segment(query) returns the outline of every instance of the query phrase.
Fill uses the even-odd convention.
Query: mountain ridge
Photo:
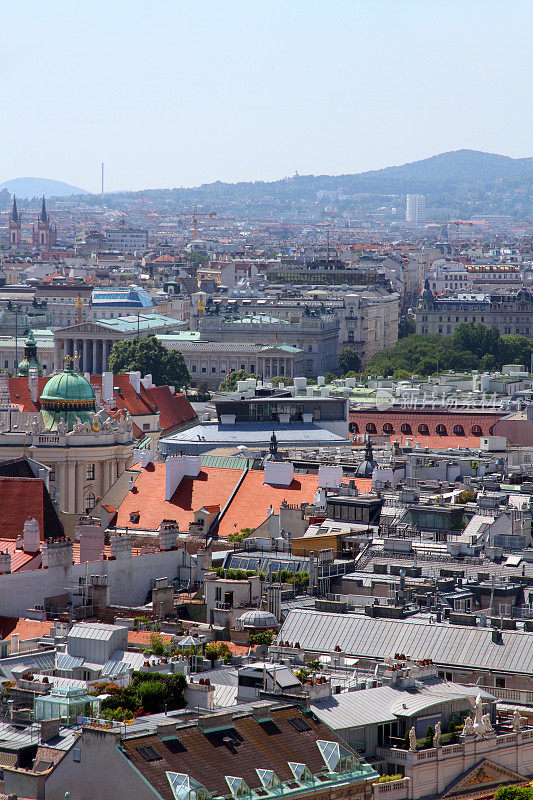
[[[76,195],[85,195],[89,193],[82,188],[60,181],[44,178],[26,177],[22,177],[0,182],[0,190],[6,188],[11,194],[24,199],[30,199],[44,195],[47,199],[53,197],[64,197]]]

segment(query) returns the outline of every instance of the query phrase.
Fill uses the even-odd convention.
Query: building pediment
[[[477,791],[486,792],[489,787],[496,786],[502,784],[521,784],[528,781],[526,777],[516,772],[487,759],[483,759],[456,780],[452,782],[440,796],[442,798],[454,798],[469,795],[475,796]]]
[[[62,328],[59,328],[54,331],[55,335],[67,334],[71,335],[86,333],[99,333],[104,334],[107,336],[112,336],[114,332],[107,327],[96,322],[85,322],[73,325]]]

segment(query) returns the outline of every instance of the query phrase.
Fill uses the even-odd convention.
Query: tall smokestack
[[[101,165],[101,193],[103,196],[104,192],[104,162],[102,162]]]

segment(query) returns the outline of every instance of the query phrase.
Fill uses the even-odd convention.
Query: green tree
[[[199,402],[208,402],[211,398],[211,394],[209,391],[208,385],[206,381],[199,382],[196,392],[196,400]]]
[[[401,339],[416,333],[416,324],[414,319],[409,314],[401,318],[398,330],[398,339]]]
[[[274,636],[273,632],[269,630],[265,630],[257,633],[250,634],[249,639],[249,645],[264,645],[268,646],[272,644]]]
[[[150,647],[154,655],[159,656],[163,656],[165,652],[165,646],[162,637],[156,633],[152,633],[150,636]]]
[[[346,375],[347,372],[361,372],[361,360],[353,347],[344,347],[339,352],[339,371],[341,375]]]
[[[219,385],[219,390],[222,392],[235,392],[237,389],[237,382],[242,381],[254,376],[248,373],[244,370],[237,370],[228,375]]]
[[[170,351],[161,344],[154,335],[153,336],[115,343],[109,357],[109,369],[115,373],[123,373],[131,371],[140,371],[142,375],[151,374],[155,385],[173,385],[177,388],[182,388],[189,385],[191,378],[182,355],[178,350]]]

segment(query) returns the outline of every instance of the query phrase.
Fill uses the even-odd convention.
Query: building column
[[[84,513],[83,502],[83,492],[85,476],[84,472],[85,468],[85,462],[77,462],[76,467],[76,497],[74,513]]]
[[[57,497],[61,511],[66,511],[67,505],[66,464],[63,462],[57,462],[55,465],[55,469],[57,493]]]
[[[76,467],[75,463],[67,463],[68,482],[68,501],[66,509],[65,509],[67,513],[75,513],[76,491],[76,475],[75,473]]]
[[[88,340],[87,345],[88,345],[87,360],[87,370],[91,375],[94,371],[95,340]]]
[[[54,368],[56,371],[61,369],[62,365],[61,360],[61,346],[62,342],[58,338],[54,342]]]
[[[104,484],[104,465],[102,461],[96,461],[95,464],[95,493],[97,497],[102,497],[104,493],[103,482]]]
[[[96,353],[95,373],[100,375],[103,371],[103,367],[102,365],[103,359],[103,342],[100,338],[95,341]]]

